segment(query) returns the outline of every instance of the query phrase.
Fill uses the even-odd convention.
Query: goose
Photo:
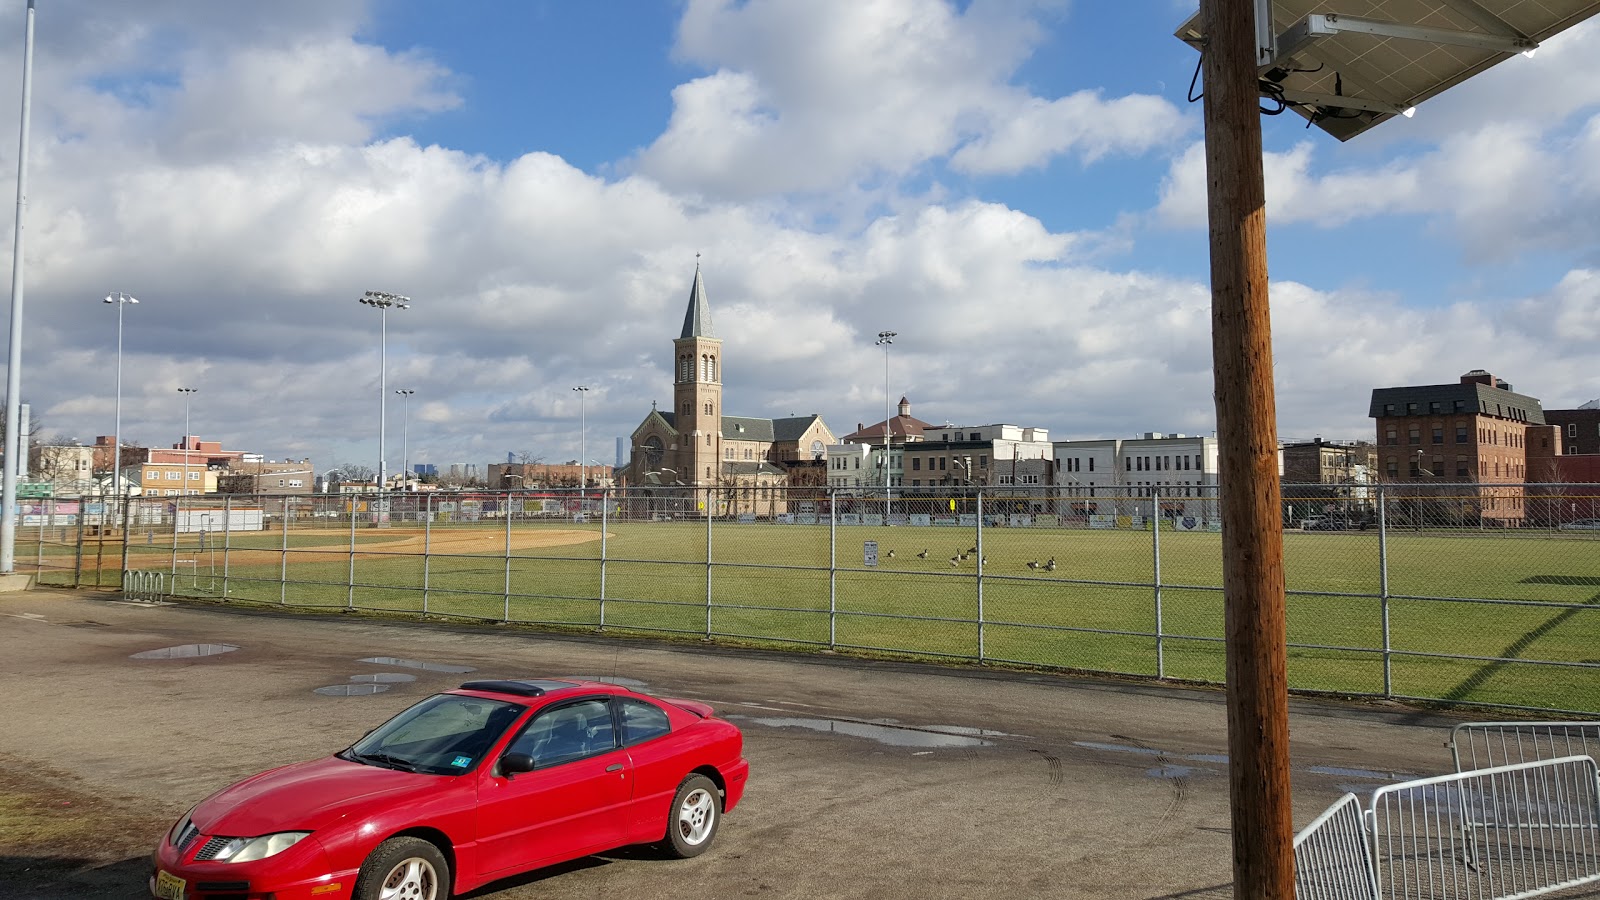
[[[891,559],[895,557],[895,550],[891,549],[887,551],[886,557]]]
[[[950,558],[950,564],[952,567],[959,566],[962,557],[958,556],[954,556]]]
[[[1026,563],[1027,567],[1031,570],[1036,570],[1042,566],[1037,560],[1031,560]]]
[[[919,559],[927,559],[929,552],[928,548],[924,548],[921,552],[917,554]]]
[[[1047,561],[1043,567],[1048,571],[1055,571],[1056,567],[1056,562],[1054,557],[1052,555]]]

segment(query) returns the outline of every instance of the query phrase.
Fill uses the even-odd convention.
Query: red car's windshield
[[[474,769],[497,740],[525,710],[523,706],[508,702],[442,693],[429,698],[399,714],[338,755],[342,758],[361,763],[427,774],[458,775]]]

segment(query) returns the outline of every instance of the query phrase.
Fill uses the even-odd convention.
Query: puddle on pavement
[[[1164,765],[1146,770],[1145,774],[1150,777],[1162,779],[1176,779],[1192,777],[1197,772],[1196,768],[1179,765]],[[1206,770],[1198,770],[1203,774],[1217,774]]]
[[[925,748],[963,748],[992,746],[993,742],[970,734],[982,733],[1000,737],[999,732],[984,732],[979,729],[961,729],[956,726],[929,726],[916,728],[843,720],[788,717],[738,717],[731,717],[770,727],[792,727],[869,739],[889,746]],[[949,733],[956,729],[963,733]]]
[[[433,672],[460,674],[470,673],[477,670],[473,667],[441,663],[437,663],[388,657],[373,657],[356,660],[359,662],[385,666],[416,669]]]
[[[618,685],[634,690],[640,690],[647,687],[647,683],[639,680],[622,677],[591,675],[570,675],[561,676],[560,680],[586,681]]]
[[[1355,768],[1327,766],[1311,766],[1306,769],[1312,774],[1349,778],[1365,779],[1386,782],[1398,782],[1408,780],[1413,777],[1405,774]]]
[[[316,688],[313,692],[320,695],[329,696],[351,696],[370,695],[385,692],[391,689],[389,684],[373,683],[353,683],[349,684],[335,685]]]
[[[349,677],[351,682],[362,683],[382,683],[387,684],[415,682],[416,676],[403,673],[374,673],[372,674],[360,674]]]
[[[215,643],[204,643],[202,644],[188,644],[140,652],[130,655],[134,659],[181,659],[213,656],[228,653],[241,649],[235,645]]]

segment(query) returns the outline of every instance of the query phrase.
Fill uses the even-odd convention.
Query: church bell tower
[[[721,451],[722,386],[721,377],[721,340],[715,337],[698,261],[681,335],[674,341],[674,377],[675,423],[680,442],[677,462],[688,469],[678,475],[685,483],[705,485],[714,482]]]

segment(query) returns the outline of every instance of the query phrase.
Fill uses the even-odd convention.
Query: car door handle
[[[617,763],[609,766],[604,771],[608,773],[621,771],[624,768],[622,764]]]

